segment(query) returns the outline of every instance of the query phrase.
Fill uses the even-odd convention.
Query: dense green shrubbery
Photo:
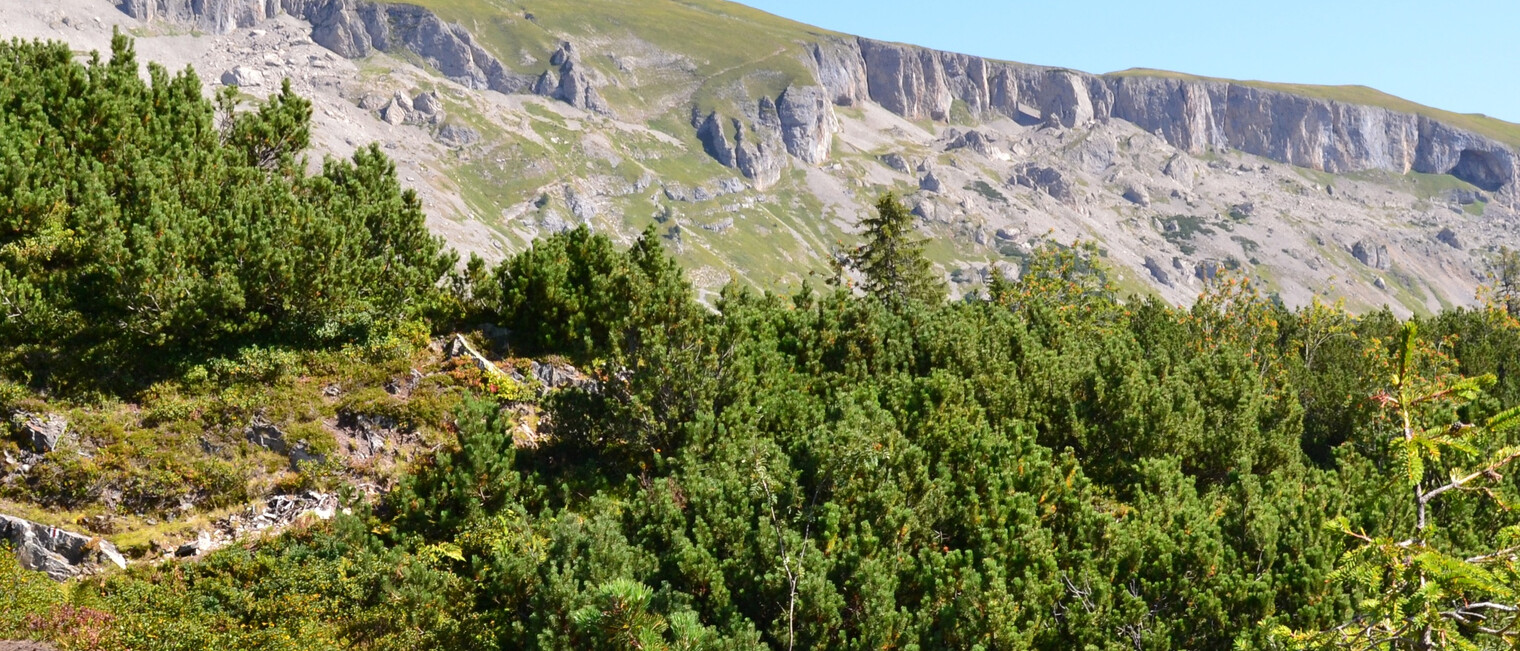
[[[1480,561],[1509,571],[1454,572],[1459,590],[1410,594],[1409,569],[1339,563],[1347,550],[1436,548],[1459,563],[1519,534],[1520,518],[1490,501],[1517,497],[1514,478],[1483,475],[1485,491],[1449,491],[1435,507],[1433,527],[1416,527],[1410,479],[1436,481],[1520,441],[1498,427],[1438,457],[1417,447],[1385,406],[1415,375],[1494,375],[1492,387],[1419,407],[1428,440],[1461,434],[1450,422],[1479,423],[1520,402],[1520,326],[1500,310],[1454,310],[1420,321],[1426,352],[1407,365],[1404,324],[1387,312],[1354,317],[1321,304],[1292,312],[1236,281],[1215,285],[1188,310],[1151,300],[1120,300],[1093,247],[1045,247],[1029,256],[1020,280],[993,282],[987,299],[943,304],[887,201],[867,248],[851,257],[869,292],[803,290],[789,297],[730,287],[711,310],[698,307],[678,268],[648,235],[626,252],[584,229],[549,237],[489,272],[477,261],[459,283],[456,305],[511,329],[514,348],[574,358],[595,381],[545,399],[539,447],[513,447],[514,414],[493,401],[466,402],[446,425],[457,436],[377,507],[274,540],[226,550],[201,563],[144,568],[79,583],[67,597],[38,590],[17,606],[0,598],[0,624],[14,626],[19,611],[57,622],[90,621],[115,648],[801,649],[805,648],[1162,649],[1269,648],[1281,631],[1325,631],[1367,613],[1402,613],[1411,604],[1454,636],[1502,649],[1473,624],[1441,613],[1501,612],[1426,599],[1514,592],[1516,549]],[[87,360],[114,359],[130,341],[202,368],[192,375],[254,382],[282,356],[249,346],[236,364],[205,361],[235,344],[350,341],[383,314],[410,313],[442,272],[436,245],[403,227],[423,256],[361,246],[398,225],[368,211],[352,257],[362,270],[311,296],[289,284],[263,284],[276,259],[249,285],[206,265],[185,272],[177,309],[138,316],[154,285],[120,270],[124,290],[97,304],[83,294],[110,267],[66,256],[69,230],[22,196],[29,215],[6,233],[4,296],[64,315],[58,339],[27,317],[8,316],[2,335],[25,346],[15,363],[38,372],[77,346]],[[251,182],[299,190],[278,218],[321,213],[310,197],[394,197],[394,180],[378,155],[304,179],[263,125],[190,141],[238,159]],[[209,258],[180,258],[147,245],[149,219],[91,246],[135,241],[152,265],[224,261],[226,240],[204,243]],[[190,81],[133,85],[120,70],[98,65],[58,77],[131,88],[190,98]],[[138,201],[143,217],[195,212],[170,194]],[[68,68],[57,49],[12,47],[7,57],[36,56],[39,69]],[[286,124],[300,101],[283,96],[251,125]],[[139,325],[115,339],[85,314]],[[202,334],[181,328],[204,317],[212,327]],[[92,644],[46,632],[73,649]]]
[[[615,338],[572,336],[531,345],[602,360],[598,390],[561,390],[546,403],[553,438],[537,449],[514,449],[511,415],[489,402],[467,403],[456,416],[457,445],[443,449],[387,500],[383,510],[180,570],[142,570],[80,587],[75,603],[114,614],[119,632],[183,623],[178,639],[245,648],[282,648],[283,635],[355,648],[769,648],[1265,648],[1275,627],[1326,630],[1360,613],[1360,589],[1340,582],[1337,560],[1358,542],[1330,527],[1337,519],[1370,536],[1397,535],[1413,522],[1390,423],[1372,399],[1384,386],[1402,323],[1382,313],[1356,318],[1323,306],[1290,312],[1238,284],[1220,284],[1187,311],[1153,301],[1120,303],[1088,250],[1049,248],[1033,256],[1025,280],[1000,284],[998,300],[938,304],[806,291],[789,297],[730,290],[712,312],[696,309],[677,273],[652,295],[683,297],[671,318],[620,322]],[[1511,405],[1520,381],[1508,369],[1520,347],[1520,329],[1495,311],[1451,311],[1422,323],[1465,374],[1498,373],[1498,383],[1455,417],[1478,422]],[[1428,538],[1457,556],[1480,553],[1516,518],[1480,493],[1454,492]],[[543,262],[564,267],[603,263],[610,275],[629,274],[650,251],[620,252],[587,233],[568,233],[541,244],[548,251],[582,250]],[[548,297],[594,293],[587,276],[565,274],[535,290]],[[522,332],[551,332],[566,321],[533,323],[537,303],[525,300],[514,315]],[[524,253],[502,268],[536,278],[541,251]],[[1465,462],[1455,454],[1430,463],[1433,477]],[[1507,478],[1490,489],[1513,497],[1516,484]],[[142,648],[182,648],[138,637]]]
[[[128,39],[117,35],[110,62],[79,63],[65,44],[0,43],[0,340],[6,365],[42,386],[135,389],[210,357],[231,357],[247,346],[330,346],[367,340],[428,307],[453,258],[426,229],[416,196],[400,189],[392,163],[374,146],[359,150],[351,162],[328,160],[319,175],[308,175],[302,152],[308,142],[310,104],[286,88],[253,111],[238,111],[230,94],[213,103],[201,96],[201,83],[191,70],[172,76],[152,64],[144,82]]]

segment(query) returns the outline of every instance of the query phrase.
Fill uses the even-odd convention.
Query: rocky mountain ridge
[[[57,7],[0,7],[0,21],[18,34],[67,39],[81,49],[102,48],[113,24],[136,35],[145,59],[201,70],[208,90],[231,84],[254,98],[273,91],[282,77],[315,102],[315,154],[344,156],[363,142],[380,141],[423,197],[431,226],[462,250],[496,259],[546,234],[584,224],[626,243],[652,224],[686,267],[701,296],[713,297],[729,281],[787,291],[824,272],[881,192],[896,192],[912,209],[954,296],[976,291],[994,273],[1017,273],[1025,253],[1044,239],[1098,241],[1126,290],[1187,304],[1222,266],[1250,276],[1290,305],[1345,297],[1356,310],[1388,305],[1401,314],[1469,303],[1494,247],[1515,245],[1515,141],[1505,123],[1437,111],[1369,93],[1194,78],[1159,72],[1102,75],[1000,61],[826,32],[721,1],[418,0],[418,5],[346,0],[63,0]]]
[[[1234,149],[1280,162],[1332,173],[1372,170],[1449,174],[1491,192],[1501,192],[1512,204],[1520,171],[1514,147],[1424,116],[1258,88],[1231,82],[1135,75],[1100,76],[1064,69],[1019,64],[863,38],[829,36],[811,46],[816,84],[761,98],[748,124],[732,124],[735,142],[729,143],[723,121],[714,112],[695,122],[710,155],[762,185],[771,185],[780,172],[775,158],[781,149],[811,165],[824,161],[838,123],[822,96],[843,107],[871,101],[906,119],[946,122],[959,102],[976,120],[998,117],[1070,127],[1115,117],[1157,134],[1182,151],[1198,155],[1211,147]],[[578,63],[578,54],[568,41],[549,57],[550,68],[537,77],[512,72],[476,42],[468,30],[418,6],[353,0],[117,0],[119,10],[141,20],[172,20],[218,33],[255,25],[283,12],[312,23],[312,40],[347,58],[361,58],[375,51],[403,50],[416,54],[448,78],[472,88],[554,97],[579,108],[607,114],[611,110]]]

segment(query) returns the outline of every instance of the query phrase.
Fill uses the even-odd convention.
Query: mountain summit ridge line
[[[945,121],[958,100],[978,119],[996,116],[1073,126],[1097,119],[1118,118],[1158,134],[1179,149],[1196,154],[1210,147],[1228,147],[1283,163],[1334,173],[1374,170],[1448,174],[1500,195],[1501,201],[1513,207],[1520,173],[1515,147],[1501,140],[1422,115],[1268,89],[1233,81],[1127,73],[1099,75],[1062,68],[1008,62],[861,37],[845,37],[815,33],[811,62],[817,83],[829,91],[835,104],[846,106],[869,100],[907,119]],[[219,33],[251,26],[285,12],[313,23],[313,40],[350,59],[377,50],[406,49],[435,64],[446,76],[471,86],[511,93],[532,91],[535,80],[510,73],[465,30],[416,5],[347,0],[117,0],[118,9],[140,20],[166,19]],[[403,16],[415,27],[399,39],[389,23]],[[582,108],[599,104],[571,92],[567,101]],[[562,78],[548,94],[560,94],[565,82]]]

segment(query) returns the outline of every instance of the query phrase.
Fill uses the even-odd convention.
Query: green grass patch
[[[984,180],[979,179],[967,185],[964,189],[975,192],[989,200],[1004,203],[1008,203],[1008,198]]]

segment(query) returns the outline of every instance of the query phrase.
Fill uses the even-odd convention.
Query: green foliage
[[[1326,523],[1357,541],[1330,576],[1358,594],[1355,619],[1324,632],[1296,633],[1284,627],[1278,635],[1308,649],[1329,646],[1357,649],[1470,649],[1512,647],[1520,638],[1516,613],[1520,611],[1520,527],[1510,525],[1493,532],[1492,548],[1481,553],[1458,552],[1433,518],[1441,515],[1436,499],[1450,500],[1464,491],[1497,502],[1493,510],[1507,509],[1515,494],[1503,482],[1500,473],[1520,457],[1520,447],[1507,443],[1502,434],[1520,423],[1520,407],[1505,410],[1478,424],[1463,422],[1457,414],[1497,380],[1493,376],[1463,377],[1454,372],[1455,363],[1418,337],[1418,323],[1408,322],[1380,366],[1388,372],[1388,387],[1375,398],[1390,412],[1393,435],[1387,437],[1392,462],[1387,472],[1389,490],[1406,495],[1415,513],[1413,526],[1397,528],[1383,535],[1366,533],[1343,516]]]
[[[63,589],[45,575],[22,568],[7,544],[0,544],[0,584],[6,587],[0,591],[0,639],[35,639],[37,621],[65,602],[65,595]]]
[[[407,481],[393,496],[393,500],[409,527],[439,535],[455,531],[470,519],[501,510],[515,494],[519,480],[513,469],[514,449],[505,418],[496,402],[474,400],[462,403],[456,418],[458,449],[438,453],[433,462]]]
[[[849,264],[865,276],[864,289],[870,294],[891,305],[901,305],[909,301],[937,302],[943,300],[945,291],[941,280],[937,277],[923,251],[924,241],[915,235],[914,216],[891,194],[883,196],[876,204],[876,215],[861,220],[866,241],[849,254]]]
[[[469,582],[428,562],[426,557],[384,547],[370,534],[363,513],[339,517],[334,526],[291,533],[267,544],[224,550],[199,563],[182,567],[139,567],[130,572],[84,582],[76,587],[74,601],[113,617],[102,636],[104,649],[151,649],[155,650],[228,649],[296,650],[457,648],[494,649],[485,617],[457,606],[470,600]]]
[[[440,375],[482,396],[405,416],[456,435],[387,497],[383,509],[252,547],[233,547],[185,569],[144,569],[88,583],[63,603],[107,615],[103,639],[145,649],[200,647],[304,648],[955,648],[1124,649],[1265,648],[1353,622],[1395,621],[1382,603],[1409,617],[1444,618],[1453,639],[1477,639],[1475,613],[1508,622],[1479,599],[1508,604],[1517,519],[1483,492],[1452,489],[1440,495],[1418,552],[1404,545],[1419,520],[1408,482],[1417,475],[1426,489],[1489,468],[1468,451],[1510,450],[1520,380],[1507,370],[1520,349],[1520,330],[1492,311],[1448,312],[1422,325],[1440,340],[1439,349],[1405,347],[1400,322],[1384,312],[1355,317],[1332,305],[1289,311],[1228,274],[1188,309],[1118,297],[1095,246],[1044,244],[1028,257],[1019,279],[998,279],[986,301],[889,303],[840,289],[781,296],[728,288],[711,311],[698,308],[664,255],[642,243],[623,251],[601,236],[573,231],[539,243],[462,293],[513,326],[513,346],[580,357],[592,383],[555,390],[532,405],[504,403],[483,382]],[[334,407],[403,416],[396,399],[377,389],[353,390]],[[1389,445],[1388,399],[1413,406],[1414,445]],[[1508,501],[1516,485],[1479,473],[1471,482]],[[512,434],[536,427],[533,446],[517,447]],[[1452,431],[1454,419],[1491,426]]]
[[[656,232],[651,226],[627,253],[618,252],[610,240],[583,227],[536,242],[530,250],[507,261],[495,270],[494,277],[477,291],[487,316],[512,330],[520,343],[532,351],[553,351],[587,357],[637,347],[641,332],[677,322],[692,309],[688,286],[679,267],[664,252]]]
[[[286,87],[254,111],[237,111],[230,93],[212,102],[201,96],[201,82],[191,70],[172,75],[152,64],[144,81],[128,38],[115,36],[111,60],[80,63],[62,43],[0,43],[0,300],[0,342],[8,351],[2,362],[40,384],[61,388],[139,389],[211,357],[224,357],[251,346],[333,347],[367,341],[434,303],[435,284],[453,263],[438,239],[428,233],[417,197],[400,189],[394,167],[376,147],[362,148],[351,161],[327,160],[320,174],[308,177],[300,153],[309,141],[310,104]]]
[[[203,99],[193,75],[139,74],[121,38],[111,62],[78,63],[60,46],[13,43],[0,49],[0,257],[0,334],[7,376],[54,388],[139,386],[140,404],[63,405],[14,380],[0,384],[4,406],[65,412],[85,435],[5,485],[6,496],[34,507],[163,510],[188,491],[220,506],[249,497],[259,464],[290,462],[239,441],[254,416],[279,425],[292,446],[341,453],[327,419],[361,413],[393,419],[404,429],[447,434],[375,508],[349,499],[352,514],[224,549],[194,563],[148,565],[55,588],[0,556],[0,634],[45,638],[65,648],[446,649],[1213,649],[1349,643],[1374,648],[1496,648],[1510,644],[1520,558],[1520,518],[1506,508],[1520,483],[1501,474],[1518,457],[1520,324],[1500,310],[1450,311],[1418,323],[1432,343],[1386,311],[1355,317],[1334,305],[1290,311],[1228,272],[1187,309],[1119,295],[1096,245],[1044,243],[1022,258],[1019,278],[994,278],[986,299],[946,303],[904,206],[885,196],[848,262],[866,278],[866,297],[841,288],[783,296],[730,287],[704,309],[652,229],[626,250],[586,228],[558,234],[490,269],[477,258],[455,273],[381,154],[372,148],[308,177],[300,160],[310,106],[286,91],[251,112]],[[483,319],[507,328],[511,351],[573,360],[585,381],[549,391],[460,362],[414,365],[429,331]],[[298,487],[344,481],[332,460],[280,485]],[[403,392],[381,387],[419,365],[429,371]],[[97,504],[105,488],[122,491],[120,505]],[[1179,242],[1203,230],[1183,222]]]
[[[996,201],[1002,203],[1008,203],[1007,197],[984,180],[979,179],[964,187],[965,189],[976,192],[991,201]]]

